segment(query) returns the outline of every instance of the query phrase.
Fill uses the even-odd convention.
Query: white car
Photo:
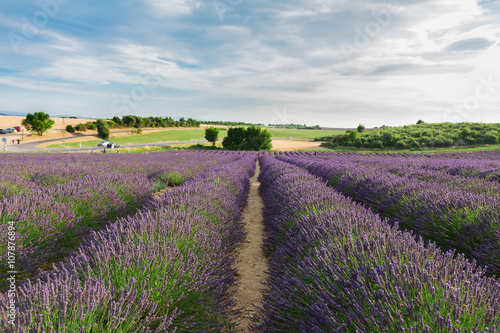
[[[102,146],[106,147],[107,146],[109,142],[108,140],[104,140],[104,141],[99,142],[97,146],[100,147],[104,147]]]

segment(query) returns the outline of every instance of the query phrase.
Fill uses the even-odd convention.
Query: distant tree
[[[97,125],[96,125],[98,133],[98,137],[102,139],[109,139],[110,132],[109,129],[107,122],[106,122],[102,120],[97,120]]]
[[[418,125],[426,123],[422,120],[418,120],[418,121],[416,124]]]
[[[361,124],[359,124],[357,128],[358,133],[361,133],[365,131],[365,126]]]
[[[267,130],[263,130],[259,127],[251,126],[246,129],[243,127],[232,127],[228,129],[228,133],[227,137],[223,141],[223,146],[225,149],[236,150],[253,150],[257,151],[262,150],[268,150],[272,148],[271,139],[271,133]]]
[[[90,130],[94,130],[97,129],[97,125],[96,122],[88,122],[84,124],[85,127]]]
[[[117,124],[119,126],[123,125],[123,123],[121,119],[119,117],[115,116],[114,116],[112,120],[113,120],[113,122]]]
[[[75,128],[71,125],[67,125],[66,127],[66,131],[70,133],[74,133],[75,132]]]
[[[205,129],[205,138],[208,142],[212,142],[214,148],[217,140],[218,139],[219,129],[218,129],[214,127],[210,127]]]
[[[245,138],[245,128],[243,127],[232,127],[228,129],[227,135],[224,139],[222,144],[225,149],[240,150],[242,149],[242,144]]]
[[[55,124],[54,120],[50,119],[50,117],[47,113],[41,112],[36,112],[33,114],[28,113],[26,117],[22,122],[22,125],[27,129],[31,131],[35,132],[39,135],[42,136],[44,132],[48,131]]]
[[[79,124],[75,126],[75,130],[78,131],[86,131],[87,129],[83,124]]]
[[[268,150],[272,148],[271,139],[271,134],[268,130],[257,127],[252,125],[246,129],[245,138],[246,144],[244,150],[252,150],[257,151],[264,150]]]

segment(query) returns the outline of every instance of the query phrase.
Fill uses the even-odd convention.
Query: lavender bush
[[[492,245],[497,242],[497,232],[500,228],[500,198],[498,193],[492,194],[496,189],[496,182],[452,176],[457,180],[451,179],[447,176],[436,180],[420,180],[415,177],[398,176],[384,169],[383,163],[377,158],[373,160],[356,156],[332,159],[325,159],[314,157],[280,156],[279,159],[305,168],[310,172],[321,177],[338,191],[369,207],[383,216],[390,218],[392,224],[398,222],[403,228],[411,230],[427,239],[435,242],[445,250],[455,249],[478,261],[482,265],[487,265],[489,274],[500,276],[500,248]],[[403,159],[396,162],[403,165]],[[489,163],[500,163],[497,161],[489,161]]]
[[[159,170],[182,174],[177,183],[178,185],[210,168],[237,160],[241,156],[225,153],[212,153],[208,156],[204,153],[182,152],[178,154],[168,152],[143,155],[129,154],[34,154],[27,156],[23,154],[1,155],[0,164],[4,171],[0,188],[0,251],[3,259],[7,252],[7,222],[14,221],[17,231],[17,267],[20,272],[19,278],[31,277],[40,268],[50,268],[52,263],[60,260],[66,256],[80,244],[84,236],[89,235],[91,230],[100,230],[117,218],[126,216],[135,212],[143,205],[152,199],[152,190],[159,181],[162,185],[160,188],[173,184],[154,178]],[[0,288],[5,286],[5,267],[7,260],[3,260],[0,264],[2,282]]]
[[[242,155],[234,153],[235,161],[225,165],[219,165],[165,194],[158,200],[151,199],[146,208],[132,217],[124,218],[100,231],[94,231],[84,245],[63,263],[54,266],[53,271],[40,274],[35,282],[30,280],[21,286],[17,298],[19,310],[14,327],[2,320],[0,328],[6,332],[74,332],[215,332],[226,331],[234,327],[235,321],[234,301],[229,293],[235,281],[232,265],[234,248],[244,235],[239,219],[248,194],[250,176],[254,171],[255,155]],[[7,295],[0,295],[0,317],[6,318],[8,299]]]
[[[390,226],[375,214],[327,187],[324,181],[299,168],[264,155],[260,158],[262,169],[262,193],[265,205],[265,221],[270,241],[265,244],[271,255],[263,305],[252,325],[253,331],[260,332],[466,332],[496,332],[500,327],[500,281],[484,276],[485,270],[467,261],[462,254],[453,259],[453,252],[442,253],[434,244],[425,245],[422,241],[416,241],[413,235]]]

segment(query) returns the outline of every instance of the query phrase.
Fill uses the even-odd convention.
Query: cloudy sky
[[[310,0],[306,1],[220,0],[86,0],[1,0],[0,18],[0,111],[31,112],[42,110],[52,115],[70,115],[107,118],[129,114],[186,117],[207,120],[228,120],[264,123],[301,123],[338,127],[394,125],[409,124],[421,119],[427,122],[453,121],[500,122],[500,0]]]

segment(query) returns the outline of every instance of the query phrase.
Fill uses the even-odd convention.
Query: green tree
[[[210,127],[205,129],[205,138],[208,142],[212,142],[214,148],[217,140],[218,139],[219,129],[218,129],[214,127]]]
[[[253,150],[257,151],[262,150],[268,150],[272,148],[271,139],[271,133],[267,130],[263,130],[259,127],[251,126],[246,129],[242,127],[229,128],[227,137],[223,141],[223,146],[225,149],[236,150]]]
[[[271,134],[268,130],[257,127],[252,125],[246,129],[245,138],[245,150],[252,150],[257,151],[264,150],[268,150],[272,148],[271,139]]]
[[[109,139],[110,132],[109,129],[107,122],[106,122],[102,120],[97,120],[96,125],[98,133],[98,137],[102,139]]]
[[[66,131],[70,133],[74,133],[75,132],[75,128],[71,125],[67,125],[66,127]]]
[[[224,139],[222,144],[225,149],[237,150],[241,150],[243,148],[242,145],[245,138],[245,131],[246,131],[244,127],[232,127],[228,129],[227,135]]]
[[[119,117],[115,116],[114,116],[112,120],[119,126],[121,126],[123,124],[121,119]]]
[[[359,124],[357,128],[358,133],[361,133],[365,131],[365,126],[361,124]]]
[[[47,113],[41,112],[36,112],[33,114],[28,113],[26,117],[22,122],[22,124],[26,129],[36,133],[41,136],[47,131],[55,124],[54,120],[50,119],[50,117]]]
[[[424,124],[424,121],[422,120],[418,120],[417,124],[416,122],[417,125]]]

